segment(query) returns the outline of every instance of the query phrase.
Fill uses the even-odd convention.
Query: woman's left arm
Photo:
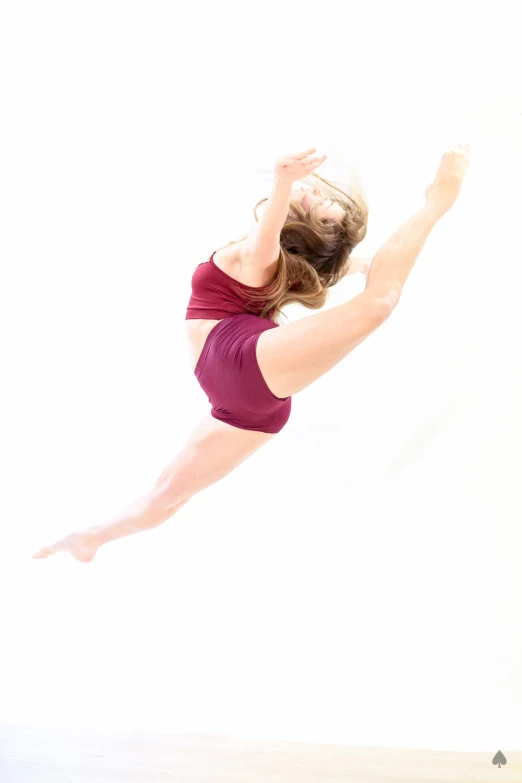
[[[373,259],[364,257],[350,257],[350,266],[346,274],[347,275],[358,273],[362,273],[366,277],[368,276],[371,264]]]
[[[243,245],[241,249],[241,259],[242,265],[256,268],[260,271],[265,269],[278,260],[280,252],[280,234],[288,214],[292,186],[292,182],[276,177],[274,179],[272,190],[255,227],[251,235]]]
[[[242,265],[252,267],[258,270],[264,270],[276,262],[280,255],[280,235],[288,214],[293,183],[309,175],[319,166],[323,163],[327,156],[313,156],[317,148],[313,147],[303,151],[279,157],[276,161],[273,187],[260,218],[253,231],[242,248],[240,259]]]

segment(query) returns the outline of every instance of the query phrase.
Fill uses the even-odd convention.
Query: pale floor
[[[432,783],[457,782],[468,783],[502,779],[503,783],[519,783],[522,779],[522,753],[502,748],[508,763],[500,769],[491,763],[494,753],[471,753],[398,749],[379,747],[360,747],[292,742],[246,740],[223,735],[195,734],[166,735],[134,733],[109,734],[7,726],[0,726],[0,782],[5,783],[196,783],[335,783]]]

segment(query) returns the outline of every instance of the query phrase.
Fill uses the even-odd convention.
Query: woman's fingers
[[[310,155],[317,150],[313,147],[306,150],[304,151],[291,156],[293,158],[298,160],[302,160]]]
[[[313,165],[314,167],[318,165],[323,162],[326,159],[327,155],[323,155],[322,157],[314,157],[307,161],[304,161],[305,165]]]
[[[292,181],[306,176],[323,163],[326,159],[328,155],[316,156],[311,157],[311,153],[317,148],[310,148],[310,149],[292,156],[288,155],[277,159],[276,166],[276,172],[278,176],[281,176]]]
[[[322,162],[326,159],[327,155],[310,157],[312,153],[316,151],[316,147],[312,147],[304,151],[292,154],[286,155],[286,160],[290,163],[295,162],[299,162],[304,165],[308,165],[314,163]]]
[[[290,160],[295,161],[299,161],[303,162],[304,159],[317,150],[313,147],[301,152],[287,155],[286,157]]]
[[[454,143],[450,149],[450,151],[454,151],[459,152],[465,155],[469,158],[472,154],[472,147],[470,143]]]

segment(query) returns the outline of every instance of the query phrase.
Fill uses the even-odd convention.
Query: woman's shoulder
[[[240,260],[240,247],[244,244],[244,240],[230,244],[214,250],[211,257],[218,266],[226,271]]]
[[[248,237],[247,236],[236,242],[230,244],[215,251],[211,257],[215,265],[228,275],[239,282],[247,286],[254,287],[262,287],[272,280],[274,273],[272,269],[259,269],[249,264],[244,251]]]

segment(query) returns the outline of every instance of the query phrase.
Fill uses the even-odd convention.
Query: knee
[[[388,282],[380,284],[373,289],[373,298],[375,306],[376,316],[380,322],[384,322],[391,314],[397,305],[399,301],[402,291],[402,287],[399,282]]]

